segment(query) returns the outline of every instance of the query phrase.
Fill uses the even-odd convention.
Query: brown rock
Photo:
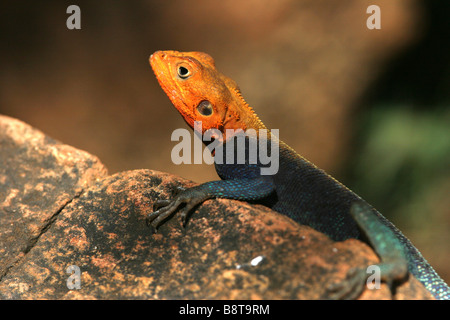
[[[1,118],[2,141],[13,141],[7,137],[15,135],[12,125],[27,131],[30,136],[21,143],[10,143],[8,154],[12,156],[17,153],[23,157],[16,170],[2,172],[1,190],[11,199],[4,202],[1,209],[1,248],[7,252],[17,251],[15,263],[6,269],[0,281],[0,298],[5,299],[314,299],[323,298],[328,285],[344,278],[349,268],[374,264],[379,260],[369,246],[355,239],[336,243],[323,234],[301,225],[263,206],[223,199],[207,201],[193,213],[185,230],[176,216],[160,227],[157,234],[152,235],[146,225],[145,218],[157,198],[170,198],[174,186],[191,186],[193,183],[169,174],[148,170],[129,171],[107,176],[98,161],[83,152],[71,149],[72,157],[48,156],[46,167],[49,172],[44,175],[42,157],[35,157],[34,150],[66,150],[67,146],[60,145],[16,120]],[[71,178],[72,184],[65,183],[58,186],[69,190],[47,192],[45,204],[38,202],[35,209],[26,194],[41,182],[30,173],[38,172],[38,177],[49,177],[58,182],[58,176],[70,173],[75,165],[84,178]],[[43,224],[37,235],[20,248],[14,245],[14,238],[21,240],[30,228],[25,224],[9,229],[5,219],[24,219],[30,216]],[[398,288],[396,298],[407,299],[432,298],[419,282],[412,278]],[[68,266],[77,266],[81,272],[80,289],[69,289],[67,283],[69,276]],[[380,290],[366,290],[360,298],[366,299],[391,299],[391,293],[383,284]],[[56,211],[47,210],[48,219],[37,220],[39,205],[44,209],[56,207]],[[11,185],[15,192],[9,191],[8,181],[12,181],[23,172],[29,173]],[[22,208],[22,200],[28,210],[5,210],[5,208]],[[12,166],[4,157],[2,152],[0,161]],[[256,257],[261,257],[260,263],[252,265]],[[33,131],[40,139],[31,139]],[[69,160],[77,155],[77,162]],[[58,167],[58,163],[70,164]]]
[[[50,138],[41,132],[18,120],[0,115],[0,257],[0,278],[30,249],[64,206],[78,196],[84,188],[96,179],[105,176],[107,172],[105,168],[96,157],[85,152],[60,143]]]

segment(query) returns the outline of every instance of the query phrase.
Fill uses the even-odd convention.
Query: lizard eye
[[[186,79],[191,76],[191,73],[189,69],[183,66],[179,66],[177,70],[178,76],[182,79]]]
[[[212,105],[209,101],[205,100],[202,100],[197,107],[197,109],[200,114],[204,116],[209,116],[213,113],[213,109]]]

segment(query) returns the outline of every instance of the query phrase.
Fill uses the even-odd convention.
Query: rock
[[[18,120],[4,116],[0,116],[0,221],[0,278],[16,263],[26,254],[62,209],[82,192],[82,190],[98,178],[106,176],[107,170],[96,157],[78,149],[60,143],[50,138],[41,132]]]
[[[299,225],[288,218],[263,206],[223,199],[207,201],[193,212],[185,229],[176,216],[169,220],[152,236],[144,218],[158,198],[170,198],[175,186],[190,187],[194,183],[169,174],[150,170],[125,171],[107,177],[105,169],[96,158],[86,153],[58,143],[19,121],[0,116],[1,168],[0,247],[11,262],[2,264],[3,271],[0,282],[0,298],[6,299],[323,299],[326,286],[344,278],[349,268],[377,263],[378,259],[369,246],[357,240],[334,242],[324,235],[308,227]],[[412,277],[397,289],[396,299],[427,299],[432,297],[417,280]],[[391,292],[383,283],[380,290],[365,290],[361,299],[391,299]],[[68,289],[74,279],[69,268],[80,271],[80,289]]]

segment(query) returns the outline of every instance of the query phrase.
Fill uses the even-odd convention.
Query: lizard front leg
[[[222,180],[207,182],[198,186],[186,189],[182,191],[171,200],[160,200],[156,202],[157,210],[147,215],[147,224],[156,230],[162,223],[176,212],[178,208],[184,205],[180,212],[180,216],[184,226],[188,215],[192,209],[206,200],[214,198],[223,198],[248,201],[263,199],[275,191],[275,187],[270,176],[260,176],[255,178],[248,178],[228,180]]]

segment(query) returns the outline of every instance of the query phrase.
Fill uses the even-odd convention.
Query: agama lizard
[[[353,192],[335,179],[299,155],[291,148],[280,140],[276,140],[279,151],[279,171],[273,175],[262,175],[260,169],[263,165],[259,162],[252,164],[247,161],[243,164],[220,162],[215,154],[215,169],[221,180],[207,182],[180,192],[171,200],[158,200],[155,205],[156,210],[147,216],[147,223],[155,229],[180,208],[183,223],[192,209],[206,200],[213,198],[224,198],[260,202],[302,224],[310,226],[326,234],[334,240],[341,241],[350,238],[356,238],[369,243],[378,255],[380,259],[381,280],[387,282],[394,291],[395,285],[405,280],[410,273],[419,280],[436,299],[450,299],[450,288],[440,277],[408,239],[387,219]],[[256,129],[267,129],[253,110],[245,101],[236,83],[218,71],[212,58],[205,53],[197,52],[157,51],[150,58],[150,63],[160,85],[189,126],[194,129],[194,121],[202,121],[202,134],[210,129],[218,129],[222,135],[221,143],[225,146],[234,136],[227,137],[227,129],[241,130]],[[344,281],[330,285],[327,291],[327,298],[355,298],[359,296],[368,276],[365,269],[351,269]],[[247,142],[253,139],[262,140],[261,135],[247,137]],[[274,141],[275,137],[269,133],[266,138],[268,143]],[[246,142],[245,152],[248,156],[249,147]]]

